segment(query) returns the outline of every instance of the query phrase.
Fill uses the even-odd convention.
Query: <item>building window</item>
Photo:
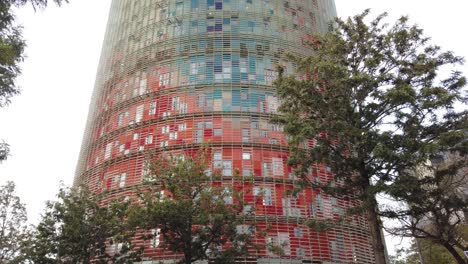
[[[158,229],[153,229],[151,230],[152,234],[152,239],[150,240],[150,244],[151,248],[157,248],[160,244],[160,235],[161,231],[160,228],[156,228]]]
[[[123,245],[123,243],[115,243],[106,248],[106,253],[110,255],[113,255],[117,253],[120,253],[122,249]]]
[[[129,115],[129,112],[128,111],[124,112],[118,115],[118,122],[117,120],[118,126],[122,126],[124,121],[125,120],[123,119]]]
[[[317,194],[315,198],[316,204],[316,209],[320,211],[324,210],[323,209],[322,202],[322,198],[320,194]]]
[[[178,110],[180,105],[180,98],[178,97],[173,97],[172,100],[171,109],[174,110]]]
[[[222,153],[220,152],[215,152],[213,155],[213,159],[216,160],[222,160]]]
[[[222,129],[214,129],[213,131],[213,135],[216,136],[222,136]]]
[[[143,95],[146,91],[147,85],[147,80],[145,79],[141,80],[140,79],[139,95]]]
[[[281,158],[272,158],[272,167],[273,175],[278,176],[284,175],[283,174],[284,170],[283,166],[283,162]]]
[[[198,98],[197,101],[197,107],[204,107],[205,105],[205,96],[204,94],[200,94],[196,97]]]
[[[243,214],[250,215],[250,214],[254,214],[254,210],[252,206],[250,205],[245,205],[243,208]]]
[[[275,253],[278,251],[274,249],[278,246],[278,238],[276,237],[266,237],[266,245],[268,253],[270,256],[275,255]]]
[[[112,148],[113,144],[112,143],[108,143],[106,146],[104,157],[104,159],[106,159],[110,158],[112,152]]]
[[[141,168],[141,174],[142,178],[146,179],[147,180],[151,174],[150,170],[150,166],[148,162],[144,162]]]
[[[263,205],[267,205],[269,206],[273,205],[272,192],[271,188],[266,188],[268,187],[263,188],[259,187],[254,187],[253,190],[254,195],[257,196],[262,196],[263,198]]]
[[[270,163],[264,162],[263,161],[262,168],[262,174],[265,178],[266,177],[270,175],[271,165]]]
[[[232,161],[227,160],[223,160],[222,165],[223,167],[222,172],[222,176],[232,176]]]
[[[144,105],[141,105],[137,107],[136,110],[135,118],[135,122],[138,123],[143,119]]]
[[[203,130],[199,129],[200,130],[195,130],[195,142],[197,143],[201,143],[203,142],[204,132]]]
[[[117,175],[113,177],[112,181],[114,182],[112,183],[118,183],[118,188],[122,188],[125,187],[126,181],[126,173],[122,173],[122,174]]]
[[[242,153],[242,159],[245,160],[250,160],[251,158],[251,153]]]
[[[302,238],[303,236],[303,230],[300,228],[294,228],[294,236],[298,238]]]
[[[270,127],[271,131],[277,131],[281,132],[283,131],[283,127],[281,125],[275,124],[270,124]]]
[[[311,202],[310,205],[310,217],[314,218],[316,217],[315,206],[314,202]]]
[[[188,128],[187,127],[186,123],[181,123],[183,124],[178,124],[178,131],[184,131]]]
[[[166,74],[161,74],[159,77],[159,84],[160,86],[164,86],[169,85],[170,81],[170,73],[164,73]]]
[[[188,107],[187,103],[183,102],[182,101],[179,105],[179,114],[186,114],[188,111]]]
[[[149,136],[145,137],[145,145],[152,144],[153,142],[153,136],[151,135],[147,135]]]
[[[162,114],[163,119],[165,119],[171,115],[171,113],[167,111],[163,112],[163,116]]]
[[[283,210],[283,214],[284,216],[299,217],[301,216],[301,213],[300,208],[293,207],[292,205],[295,204],[294,200],[293,200],[290,198],[283,198],[282,201]]]
[[[240,235],[247,234],[253,234],[254,232],[254,228],[252,226],[248,225],[237,225],[236,228],[236,233]]]
[[[119,147],[119,152],[123,152],[125,149],[125,144],[121,144]]]
[[[125,187],[126,181],[126,173],[122,173],[120,177],[119,188],[121,188]]]
[[[291,251],[289,235],[290,234],[286,233],[279,232],[278,235],[278,243],[281,248],[282,248],[284,255],[288,255],[287,256],[291,255]]]
[[[228,187],[224,187],[223,194],[223,199],[226,205],[227,204],[231,204],[233,203],[233,199],[231,190]]]
[[[300,258],[306,257],[305,256],[305,252],[303,248],[297,248],[296,251],[296,256]]]
[[[153,115],[156,114],[156,102],[152,102],[149,104],[149,108],[148,113],[149,115]]]

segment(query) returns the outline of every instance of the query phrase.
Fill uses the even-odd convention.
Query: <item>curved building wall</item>
[[[271,243],[283,246],[284,255],[278,256],[266,249],[253,253],[252,258],[259,263],[277,263],[278,258],[288,259],[289,263],[373,263],[366,221],[360,217],[354,217],[345,225],[323,232],[316,232],[304,225],[304,221],[311,218],[322,220],[338,218],[350,204],[346,201],[330,197],[317,190],[307,189],[295,196],[288,195],[296,180],[286,161],[288,154],[286,139],[281,127],[270,122],[279,104],[272,82],[276,78],[275,65],[281,62],[289,73],[294,72],[294,65],[280,59],[285,51],[303,55],[310,54],[306,43],[313,35],[327,30],[329,21],[336,16],[333,0],[294,0],[290,1],[268,0],[113,0],[103,49],[74,184],[85,183],[96,193],[106,192],[111,197],[131,196],[145,174],[145,150],[153,149],[191,156],[204,143],[211,142],[211,170],[220,170],[223,176],[222,184],[243,192],[245,200],[249,202],[248,210],[267,231],[267,235],[256,239],[259,244]],[[174,258],[173,254],[148,243],[145,253],[147,259]],[[334,178],[326,166],[319,166],[310,173],[313,180],[326,182]],[[256,177],[254,183],[235,182],[234,174]]]

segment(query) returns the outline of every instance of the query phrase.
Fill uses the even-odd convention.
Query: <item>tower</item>
[[[335,13],[334,0],[113,0],[81,152],[74,183],[87,184],[92,191],[114,197],[130,196],[141,182],[145,169],[144,151],[150,149],[186,155],[208,141],[211,147],[211,170],[221,170],[224,185],[231,186],[236,183],[234,173],[255,178],[253,183],[243,184],[242,188],[250,190],[243,195],[250,207],[246,208],[256,217],[259,224],[269,228],[262,240],[282,247],[283,255],[279,256],[264,247],[253,258],[256,263],[373,263],[365,221],[359,217],[348,224],[322,232],[315,231],[305,226],[306,219],[326,220],[338,217],[346,207],[343,201],[322,194],[309,188],[294,196],[289,194],[297,180],[286,164],[288,149],[282,127],[269,121],[276,113],[279,104],[272,83],[276,76],[275,65],[281,63],[289,73],[293,73],[295,66],[282,58],[285,51],[304,56],[311,52],[306,42],[313,39],[314,34],[325,32]],[[312,175],[315,180],[325,181],[332,176],[326,166],[319,165]],[[145,256],[149,259],[169,259],[169,255],[157,248],[148,247]]]

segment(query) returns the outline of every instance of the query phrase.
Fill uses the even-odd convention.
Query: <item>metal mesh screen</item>
[[[297,180],[286,163],[288,147],[281,127],[269,121],[275,115],[279,104],[272,82],[276,78],[275,65],[281,63],[289,74],[294,72],[294,64],[281,60],[285,51],[305,56],[311,52],[306,44],[316,34],[327,30],[329,21],[335,16],[334,2],[330,0],[293,0],[289,1],[269,0],[113,0],[106,36],[74,184],[85,183],[96,193],[106,192],[111,197],[133,196],[135,187],[139,185],[145,172],[145,150],[153,149],[191,156],[202,143],[211,142],[211,170],[220,170],[223,177],[221,184],[235,187],[249,204],[248,213],[255,218],[259,228],[266,230],[266,235],[257,235],[258,244],[272,243],[282,246],[284,255],[279,256],[265,248],[252,253],[252,261],[260,263],[373,263],[373,256],[366,222],[363,217],[353,216],[347,224],[322,232],[317,232],[303,225],[307,219],[337,219],[350,204],[346,201],[331,197],[309,188],[294,196],[288,195]],[[146,244],[145,259],[176,259],[173,253],[165,251],[153,242],[136,241]],[[311,179],[325,182],[334,179],[326,166],[320,165],[311,172]],[[235,175],[255,177],[251,183],[236,182]]]

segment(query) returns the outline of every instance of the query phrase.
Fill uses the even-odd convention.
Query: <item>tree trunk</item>
[[[184,260],[185,264],[191,264],[192,262],[192,258],[194,257],[192,254],[192,244],[193,240],[192,233],[192,218],[193,214],[189,213],[186,220],[187,222],[185,223],[183,239],[185,240]]]
[[[425,264],[424,258],[420,244],[419,240],[420,239],[416,238],[415,239],[416,244],[419,257],[421,264]]]
[[[360,177],[361,182],[362,186],[361,186],[364,198],[364,202],[367,206],[366,210],[366,214],[369,225],[372,241],[372,245],[375,257],[375,264],[387,264],[385,252],[384,238],[382,234],[381,223],[377,213],[377,202],[375,196],[369,192],[371,185],[370,180],[370,176],[367,170],[364,162],[361,162]]]
[[[375,256],[375,263],[378,264],[386,264],[385,247],[384,243],[383,242],[384,236],[383,238],[382,231],[380,221],[377,215],[375,207],[371,208],[367,208],[367,217],[369,224],[372,240],[372,244]]]
[[[448,243],[444,243],[443,245],[450,253],[455,259],[456,260],[458,264],[467,264],[468,262],[463,258],[464,257],[459,255],[455,248]]]
[[[187,264],[191,264],[192,262],[192,258],[191,254],[187,253],[185,254],[184,255],[184,263]]]

